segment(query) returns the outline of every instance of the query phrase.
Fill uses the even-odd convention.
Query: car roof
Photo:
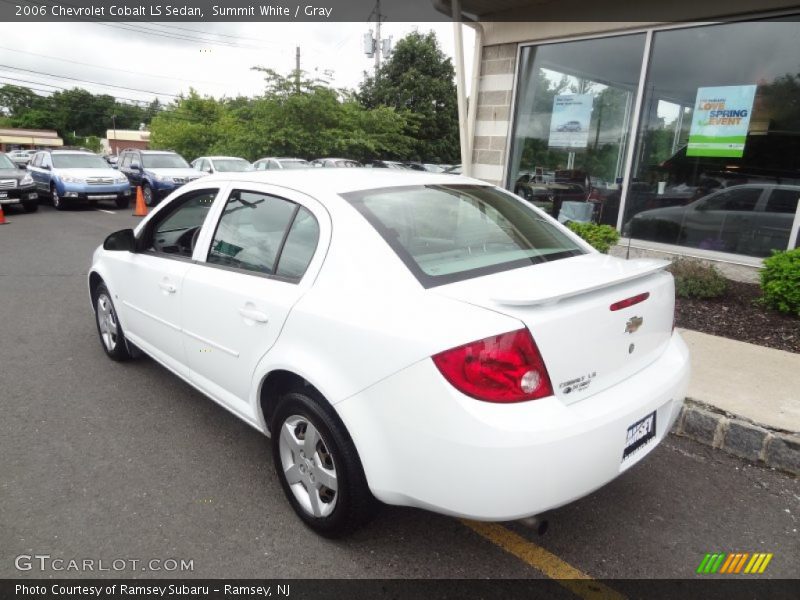
[[[367,168],[345,169],[283,170],[224,173],[205,177],[200,180],[204,185],[214,181],[236,181],[269,184],[288,188],[318,197],[329,192],[339,194],[362,190],[407,186],[461,184],[490,186],[485,182],[461,176],[422,171],[373,169]]]
[[[77,150],[61,150],[56,149],[52,150],[45,150],[48,152],[62,154],[81,154],[81,155],[85,154],[96,155],[95,153],[89,151]]]
[[[204,159],[209,160],[242,160],[248,163],[245,158],[233,156],[202,156],[195,159],[196,160]]]

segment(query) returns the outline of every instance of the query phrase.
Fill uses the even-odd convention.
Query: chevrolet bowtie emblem
[[[625,331],[627,333],[631,333],[631,334],[635,332],[639,329],[643,322],[643,318],[635,316],[629,319],[626,324]]]

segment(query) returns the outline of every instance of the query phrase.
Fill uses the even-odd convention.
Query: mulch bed
[[[800,319],[763,308],[754,302],[761,296],[759,285],[730,281],[726,295],[713,299],[694,299],[678,298],[676,308],[676,326],[719,336],[800,354]]]

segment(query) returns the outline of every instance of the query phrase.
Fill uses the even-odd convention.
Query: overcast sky
[[[363,53],[363,36],[375,23],[194,23],[18,23],[5,27],[0,42],[0,82],[53,91],[63,88],[81,87],[95,93],[106,93],[120,98],[151,101],[155,94],[165,103],[192,87],[202,93],[217,97],[260,94],[263,90],[263,77],[251,66],[265,66],[287,74],[294,68],[296,45],[301,47],[301,69],[308,72],[332,70],[334,87],[357,88],[365,70],[372,70],[375,62]],[[451,23],[386,23],[382,23],[382,37],[392,36],[394,42],[414,30],[435,31],[444,52],[452,58],[454,53],[453,27]],[[469,82],[474,36],[470,27],[464,27],[467,86]],[[87,81],[121,86],[117,88],[92,84]]]

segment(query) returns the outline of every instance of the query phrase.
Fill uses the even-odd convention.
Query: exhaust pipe
[[[549,520],[543,515],[536,515],[534,516],[525,518],[518,521],[535,532],[542,537],[548,530],[549,526]]]

